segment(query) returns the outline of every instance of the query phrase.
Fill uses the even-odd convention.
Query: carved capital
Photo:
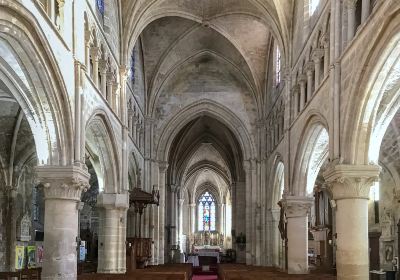
[[[379,180],[379,176],[381,169],[379,165],[359,165],[335,164],[329,166],[323,175],[327,183],[328,189],[334,200],[347,199],[369,199],[369,192],[372,185]]]
[[[105,76],[107,72],[107,70],[109,66],[106,60],[104,59],[99,59],[99,69],[102,75]]]
[[[314,199],[312,198],[307,197],[287,196],[282,201],[283,206],[285,210],[286,217],[291,218],[299,217],[303,217],[307,216],[310,211],[312,204],[313,206]]]
[[[300,76],[299,74],[299,82],[301,86],[304,86],[307,81],[307,76],[305,74],[301,74]]]
[[[295,85],[292,89],[292,92],[293,96],[297,95],[300,91],[300,86],[299,85]]]
[[[119,68],[119,72],[121,83],[121,84],[125,83],[128,76],[128,72],[129,68],[125,65],[120,65]]]
[[[160,161],[159,163],[158,161],[159,171],[160,172],[166,172],[166,171],[168,167],[168,162],[164,161]]]
[[[312,71],[314,71],[314,68],[315,66],[314,62],[310,61],[306,63],[305,68],[306,74],[307,76],[312,75]]]
[[[86,191],[89,186],[89,182],[90,174],[85,170],[79,167],[73,166],[40,166],[36,167],[37,177],[38,181],[43,185],[44,189],[45,199],[58,199],[73,200],[80,201],[82,191]]]
[[[312,56],[312,60],[316,63],[320,62],[322,57],[323,57],[324,53],[324,50],[322,49],[315,49],[314,51],[313,49]]]
[[[92,59],[97,60],[98,60],[101,54],[100,48],[96,46],[94,46],[90,48],[90,54],[92,58]]]
[[[355,9],[355,7],[357,0],[345,0],[344,2],[347,8],[350,9]]]

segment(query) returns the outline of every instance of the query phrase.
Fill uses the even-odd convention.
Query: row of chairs
[[[0,280],[40,280],[41,278],[41,268],[33,268],[31,269],[24,269],[19,271],[11,272],[0,272]]]

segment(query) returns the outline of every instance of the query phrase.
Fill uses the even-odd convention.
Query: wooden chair
[[[16,279],[21,280],[21,273],[19,272],[0,272],[0,280],[9,280]]]

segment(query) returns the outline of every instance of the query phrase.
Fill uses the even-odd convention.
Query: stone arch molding
[[[244,123],[232,112],[227,108],[210,100],[200,100],[189,105],[182,109],[179,114],[177,114],[172,117],[166,122],[165,126],[160,129],[161,133],[158,142],[156,145],[156,154],[159,161],[168,162],[168,155],[173,141],[181,129],[190,121],[200,116],[209,116],[216,119],[228,127],[233,132],[239,143],[245,159],[256,158],[256,148],[253,140]]]
[[[342,146],[342,161],[351,164],[368,164],[372,163],[377,164],[379,157],[379,152],[383,136],[393,117],[400,108],[400,28],[399,24],[400,18],[400,9],[387,9],[391,13],[385,15],[385,19],[379,28],[373,41],[371,49],[365,52],[360,64],[365,66],[359,68],[364,70],[357,73],[356,82],[351,92],[349,105],[346,109],[345,114],[346,118],[344,124],[345,133],[341,142],[347,144]]]
[[[311,115],[306,123],[300,138],[300,144],[297,150],[293,166],[295,166],[293,172],[293,176],[291,180],[291,185],[290,194],[297,196],[305,196],[310,195],[310,184],[308,176],[310,172],[318,172],[325,160],[329,158],[329,128],[325,119],[321,114],[314,113],[316,114]]]
[[[278,209],[278,205],[277,204],[280,199],[280,193],[284,191],[285,172],[284,163],[282,159],[281,155],[277,154],[275,158],[272,171],[271,182],[272,189],[270,190],[271,192],[271,199],[270,204],[271,209]],[[281,188],[281,185],[283,189],[279,189]]]
[[[110,121],[107,116],[106,112],[99,110],[95,110],[91,117],[88,120],[86,124],[86,141],[85,145],[89,146],[90,154],[92,163],[99,181],[99,191],[107,193],[120,193],[121,188],[120,181],[121,175],[120,158],[116,144],[115,138]]]
[[[63,80],[45,36],[43,32],[30,12],[17,2],[5,0],[0,2],[0,78],[10,90],[13,96],[21,107],[30,125],[36,145],[36,152],[38,159],[38,165],[69,165],[73,163],[72,115],[67,92]]]

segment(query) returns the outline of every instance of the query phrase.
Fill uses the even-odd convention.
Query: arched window
[[[215,231],[216,227],[216,208],[215,201],[212,195],[207,191],[202,195],[201,195],[198,201],[198,230],[201,231]]]
[[[135,83],[135,69],[136,59],[135,55],[136,53],[135,48],[137,47],[134,47],[131,53],[131,58],[130,73],[130,77],[132,85],[133,87]]]
[[[96,0],[96,5],[98,10],[103,17],[104,15],[105,9],[104,0]]]
[[[281,54],[278,46],[276,46],[275,63],[275,85],[278,86],[280,84],[281,80]]]
[[[312,16],[316,10],[319,4],[319,0],[310,0],[309,3],[309,15]]]

